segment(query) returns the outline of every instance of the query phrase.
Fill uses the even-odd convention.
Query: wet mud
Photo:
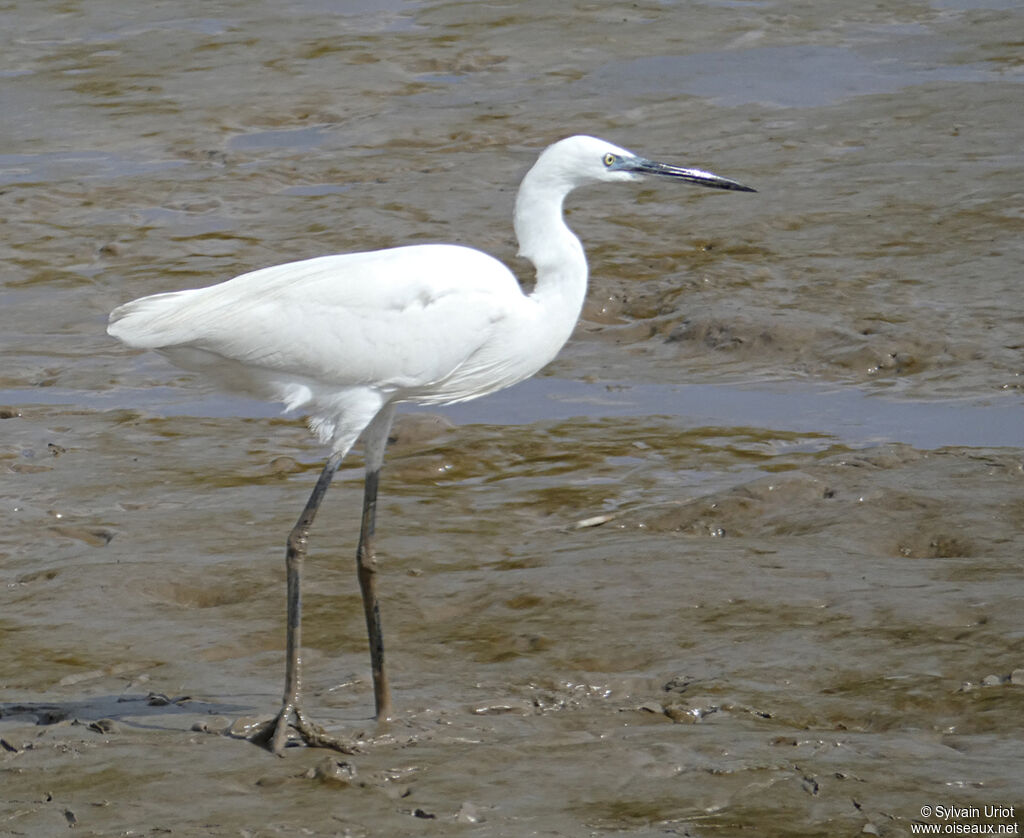
[[[593,4],[568,10],[538,3],[250,4],[40,4],[2,9],[4,146],[0,151],[0,318],[4,339],[0,386],[0,835],[161,835],[910,835],[916,824],[1020,827],[1024,485],[1020,112],[1019,10],[1014,3],[921,4]],[[323,457],[299,418],[212,391],[153,356],[128,352],[103,335],[106,312],[133,296],[217,281],[259,266],[328,253],[421,241],[458,241],[486,249],[518,268],[510,221],[515,186],[540,146],[573,132],[592,133],[668,161],[703,166],[758,187],[758,195],[712,195],[654,185],[580,192],[568,210],[591,260],[592,288],[575,338],[538,381],[461,408],[400,416],[382,480],[378,522],[382,605],[398,718],[377,725],[353,558],[362,482],[358,453],[340,471],[311,537],[305,598],[306,696],[311,715],[353,743],[352,754],[293,747],[279,760],[239,736],[277,708],[284,671],[284,540],[315,480]]]

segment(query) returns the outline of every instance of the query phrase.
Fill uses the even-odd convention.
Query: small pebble
[[[471,712],[476,715],[497,715],[510,714],[529,715],[533,713],[535,707],[529,702],[525,700],[521,701],[512,700],[510,701],[477,705],[472,708]]]
[[[354,784],[356,777],[356,769],[352,764],[345,761],[340,761],[331,757],[325,757],[317,765],[306,772],[305,776],[311,779],[317,779],[324,783],[328,783],[347,786]]]
[[[713,705],[709,705],[702,707],[696,707],[690,706],[682,702],[664,705],[664,714],[674,722],[691,724],[699,722],[706,716],[718,712],[719,707]]]
[[[602,525],[614,519],[616,516],[612,514],[605,514],[591,517],[577,521],[573,528],[577,529],[589,528]]]
[[[149,706],[158,706],[179,705],[183,704],[191,700],[191,696],[179,696],[171,697],[161,693],[150,692],[147,696],[146,701]]]
[[[474,824],[482,822],[484,820],[481,816],[476,806],[469,802],[464,802],[456,816],[456,822],[463,824]]]
[[[221,717],[211,719],[205,719],[194,723],[191,727],[191,731],[207,733],[218,735],[229,735],[231,724],[225,719]]]

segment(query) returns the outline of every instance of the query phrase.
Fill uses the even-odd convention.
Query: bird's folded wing
[[[297,375],[329,386],[372,385],[398,389],[424,386],[443,379],[468,361],[491,338],[496,325],[525,300],[512,274],[503,265],[481,252],[457,246],[425,245],[368,253],[324,257],[259,270],[208,288],[145,297],[121,307],[112,314],[110,332],[133,346],[169,350],[187,348],[208,355],[211,364],[220,358],[271,373]]]

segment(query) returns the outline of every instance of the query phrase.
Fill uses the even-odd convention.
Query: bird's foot
[[[329,748],[347,754],[352,754],[360,752],[358,745],[351,741],[328,734],[321,726],[311,721],[298,706],[286,704],[275,718],[262,724],[247,737],[250,741],[263,747],[280,756],[291,738],[291,731],[295,731],[302,742],[310,747]]]

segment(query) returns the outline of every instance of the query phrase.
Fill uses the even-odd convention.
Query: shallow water
[[[713,2],[559,5],[535,3],[154,3],[129,9],[100,1],[0,8],[0,209],[2,363],[0,600],[0,834],[252,835],[717,835],[910,834],[911,823],[1018,825],[1020,798],[1024,490],[1021,90],[1020,6],[1008,2],[844,3]],[[274,710],[283,673],[283,539],[314,480],[322,454],[298,420],[278,418],[275,407],[213,393],[157,358],[124,351],[102,332],[108,309],[137,295],[209,283],[287,259],[418,241],[463,241],[518,264],[509,220],[516,183],[541,146],[572,132],[592,133],[669,162],[699,165],[758,187],[758,195],[713,194],[660,184],[588,190],[570,199],[570,218],[591,259],[591,291],[576,336],[541,378],[442,415],[403,415],[384,476],[380,514],[384,615],[400,719],[376,726],[352,556],[360,493],[358,456],[342,472],[313,534],[306,600],[307,692],[313,715],[361,741],[353,756],[294,748],[281,761],[221,731]],[[1017,806],[1013,814],[922,815],[922,806]]]

